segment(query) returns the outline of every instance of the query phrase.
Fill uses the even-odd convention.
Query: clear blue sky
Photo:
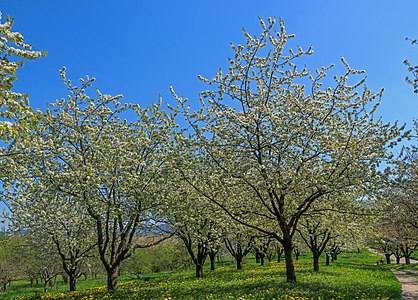
[[[178,94],[196,99],[199,90],[205,88],[197,79],[198,73],[210,78],[219,67],[226,65],[228,56],[232,55],[228,42],[243,43],[242,26],[252,33],[259,33],[258,16],[265,18],[275,16],[284,20],[288,32],[296,34],[296,42],[304,47],[313,46],[315,53],[310,59],[311,65],[317,67],[338,62],[343,55],[352,67],[366,70],[368,77],[368,86],[376,91],[384,86],[385,92],[380,113],[387,122],[397,120],[411,124],[418,107],[418,97],[403,80],[407,73],[402,63],[405,57],[418,64],[418,47],[411,46],[403,39],[407,36],[418,38],[418,0],[397,1],[389,0],[312,1],[268,0],[154,1],[132,0],[119,1],[101,0],[73,0],[69,1],[43,0],[1,0],[0,8],[4,16],[9,15],[15,18],[15,30],[20,31],[36,50],[47,50],[50,55],[37,61],[29,61],[19,73],[16,89],[29,93],[32,106],[44,108],[46,103],[67,96],[57,71],[65,65],[71,78],[75,80],[88,74],[97,78],[97,87],[106,93],[125,95],[125,101],[146,104],[156,100],[161,93],[166,101],[170,100],[169,85],[173,84]]]

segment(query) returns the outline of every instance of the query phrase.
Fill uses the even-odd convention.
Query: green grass
[[[285,271],[284,262],[279,263],[273,262],[262,267],[253,263],[246,263],[243,270],[238,271],[231,267],[219,268],[213,272],[205,270],[204,279],[199,280],[195,279],[192,272],[186,272],[168,275],[153,274],[142,279],[120,283],[119,288],[112,294],[107,293],[106,287],[98,287],[88,290],[81,290],[71,293],[52,293],[30,297],[22,297],[18,299],[289,299],[301,300],[306,299],[400,299],[400,284],[386,266],[376,265],[377,256],[366,251],[358,253],[340,254],[338,261],[333,263],[329,266],[321,265],[320,272],[313,272],[310,257],[304,255],[296,264],[298,284],[289,284],[285,282]],[[82,280],[78,289],[82,288]]]

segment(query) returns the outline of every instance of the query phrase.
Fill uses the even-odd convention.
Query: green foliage
[[[204,279],[196,280],[193,273],[183,273],[171,276],[149,277],[139,280],[120,284],[120,288],[112,294],[108,293],[104,287],[70,293],[48,294],[36,297],[36,299],[284,299],[297,299],[301,300],[308,299],[401,299],[400,292],[400,284],[389,270],[383,266],[374,265],[377,256],[366,251],[359,253],[342,254],[338,262],[328,266],[323,266],[320,272],[311,272],[311,257],[307,256],[302,257],[296,264],[299,275],[299,284],[293,284],[285,283],[283,279],[285,275],[284,264],[271,263],[264,267],[252,263],[247,266],[245,270],[237,271],[232,267],[220,268],[214,272],[210,272]],[[21,299],[35,299],[34,297],[22,298]]]
[[[190,257],[188,256],[184,247],[179,240],[172,238],[150,248],[139,249],[122,265],[122,272],[134,275],[139,278],[143,278],[146,274],[153,273],[158,273],[164,271],[179,271],[190,268]]]

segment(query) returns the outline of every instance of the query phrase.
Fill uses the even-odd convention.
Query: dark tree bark
[[[243,268],[243,259],[247,256],[251,249],[254,239],[254,237],[245,237],[243,234],[239,233],[234,236],[236,237],[230,238],[226,237],[224,240],[225,245],[229,253],[235,258],[237,267],[239,270]]]
[[[78,278],[75,274],[71,276],[70,274],[69,282],[70,280],[69,284],[70,282],[70,291],[76,291],[76,286]]]
[[[400,260],[402,256],[402,254],[401,250],[397,245],[397,247],[393,249],[393,255],[394,255],[396,260],[396,264],[400,264]]]
[[[387,264],[391,264],[391,258],[390,260],[391,253],[385,253],[386,263]]]
[[[266,265],[264,264],[265,260],[264,262],[265,254],[264,253],[260,253],[260,265],[262,266]]]
[[[292,240],[288,239],[283,245],[285,257],[286,267],[286,278],[288,283],[295,283],[296,281],[296,276],[294,264],[293,259],[293,249]]]
[[[195,254],[194,249],[193,240],[189,232],[179,232],[178,234],[181,239],[182,239],[189,254],[192,259],[192,260],[195,265],[195,271],[196,278],[200,279],[203,278],[203,267],[209,251],[208,246],[204,243],[200,241],[197,244],[197,250]]]
[[[300,224],[306,229],[306,232],[299,230],[298,231],[302,239],[311,251],[313,256],[313,268],[314,272],[319,272],[319,259],[321,254],[322,254],[331,238],[331,233],[328,228],[321,228],[320,225],[321,225],[319,221],[307,220],[305,222]]]
[[[105,270],[107,271],[107,287],[109,291],[113,291],[117,288],[118,282],[118,266]]]
[[[218,253],[220,248],[219,247],[216,249],[211,249],[208,253],[210,260],[210,270],[213,271],[215,270],[215,263],[216,257]]]
[[[236,258],[236,265],[238,270],[241,270],[243,268],[243,264],[242,259]]]
[[[62,246],[60,242],[57,238],[53,237],[53,240],[57,248],[60,257],[62,262],[63,268],[69,280],[69,285],[70,291],[76,291],[76,287],[78,279],[81,275],[80,269],[83,262],[89,256],[91,251],[95,248],[97,244],[95,243],[84,245],[77,245],[77,247],[71,249],[67,252],[63,251]],[[63,276],[65,282],[67,283],[67,277]]]
[[[279,248],[278,250],[277,248],[277,262],[280,263],[281,261],[281,257],[284,251],[284,250],[283,248]]]
[[[264,266],[265,259],[271,240],[272,239],[268,238],[266,240],[265,236],[264,239],[258,240],[260,242],[255,242],[253,246],[255,253],[256,257],[256,261],[258,264],[259,262],[261,266]]]
[[[259,265],[260,261],[260,256],[258,252],[257,251],[255,255],[256,263],[258,263]]]
[[[339,255],[341,252],[341,244],[340,244],[336,241],[334,241],[331,245],[329,249],[329,252],[331,256],[331,260],[332,262],[337,261],[338,257],[338,253]]]
[[[150,241],[143,244],[135,243],[134,238],[137,231],[141,226],[143,220],[141,220],[142,214],[149,211],[151,207],[144,207],[142,202],[139,202],[134,213],[127,218],[120,211],[114,216],[109,205],[106,212],[102,214],[98,213],[90,206],[87,210],[90,216],[96,221],[97,245],[100,259],[107,273],[107,287],[110,292],[117,288],[117,279],[121,263],[132,255],[137,248],[147,248],[159,244],[173,235],[165,236],[150,237]],[[111,203],[118,203],[119,199],[115,189],[112,188],[112,193],[107,194],[101,193],[105,200]],[[86,199],[86,194],[82,196]],[[114,186],[118,185],[117,181]],[[85,199],[86,203],[89,200]]]
[[[405,258],[405,264],[408,265],[411,263],[410,260],[410,258],[413,252],[417,249],[418,245],[418,243],[413,245],[408,244],[408,242],[401,244],[401,246],[400,248],[404,258]]]
[[[301,255],[300,249],[296,246],[293,251],[294,251],[296,261],[300,260],[299,259],[300,253]]]

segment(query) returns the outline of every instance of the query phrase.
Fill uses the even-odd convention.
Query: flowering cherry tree
[[[261,20],[262,35],[254,36],[244,30],[246,41],[244,45],[231,45],[233,52],[227,71],[220,69],[212,80],[199,76],[200,80],[208,84],[210,89],[201,93],[199,110],[194,111],[187,100],[173,93],[178,102],[178,106],[194,131],[188,138],[201,146],[201,151],[217,168],[211,179],[203,182],[184,170],[184,179],[200,193],[224,210],[234,220],[275,238],[283,245],[286,263],[287,282],[296,282],[296,277],[292,254],[294,237],[299,221],[310,210],[314,202],[327,201],[327,196],[344,191],[363,189],[371,183],[377,173],[376,169],[388,155],[387,150],[395,144],[401,129],[396,125],[385,124],[374,116],[383,92],[373,93],[365,87],[365,78],[358,78],[364,72],[352,69],[343,58],[344,74],[330,78],[326,76],[334,66],[324,67],[312,73],[306,67],[298,68],[297,61],[314,52],[310,48],[306,50],[299,47],[296,51],[286,45],[294,36],[287,33],[282,21],[279,22],[279,30],[275,29],[276,20],[269,18],[267,22]]]
[[[22,162],[7,188],[11,196],[15,215],[26,221],[35,220],[25,224],[36,222],[48,227],[62,230],[59,238],[72,238],[67,229],[75,230],[78,253],[87,253],[92,246],[96,247],[101,261],[107,272],[109,291],[117,288],[117,277],[121,262],[131,256],[136,248],[152,246],[166,237],[158,228],[162,214],[161,207],[163,199],[165,163],[171,156],[171,140],[174,123],[171,117],[161,109],[161,102],[144,108],[137,105],[119,103],[120,96],[103,95],[97,90],[97,99],[88,95],[87,90],[95,80],[88,77],[81,79],[81,86],[77,87],[66,77],[65,68],[60,73],[69,91],[68,98],[55,101],[41,118],[39,126],[32,134],[22,137],[11,145],[10,151],[17,152]],[[66,256],[57,235],[52,236],[62,259]],[[139,243],[138,235],[154,237],[145,244]],[[36,204],[35,194],[44,197],[41,204]],[[30,214],[31,203],[35,204],[36,214]],[[121,117],[133,115],[134,121],[128,121]],[[26,192],[39,191],[28,199]],[[86,237],[95,238],[95,243],[89,244],[91,239]]]
[[[18,68],[22,66],[25,60],[32,60],[46,55],[46,52],[40,51],[35,51],[31,50],[32,46],[24,42],[24,39],[21,33],[12,31],[14,20],[8,16],[3,23],[0,11],[0,108],[0,118],[3,119],[0,123],[0,137],[16,133],[20,127],[29,125],[34,121],[35,115],[33,111],[28,104],[28,95],[13,91],[12,92],[13,84],[17,79],[16,74]]]

